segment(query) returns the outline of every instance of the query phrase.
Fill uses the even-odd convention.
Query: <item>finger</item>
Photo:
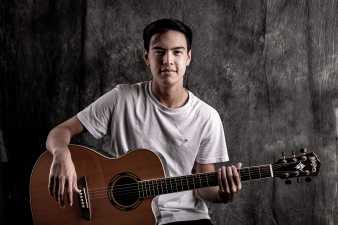
[[[236,167],[234,165],[233,168],[233,175],[235,184],[237,188],[237,191],[240,191],[242,187],[240,177],[240,175]]]
[[[227,178],[227,174],[226,167],[224,166],[221,167],[222,171],[222,181],[224,189],[226,192],[226,193],[230,194],[231,193],[228,179]]]
[[[69,191],[69,181],[67,178],[65,181],[65,194],[64,192],[65,201],[67,201],[67,204],[70,205],[69,193],[68,195]]]
[[[73,204],[73,179],[70,179],[69,182],[69,184],[67,188],[68,188],[68,197],[70,206],[74,205]]]
[[[242,165],[241,161],[240,163],[239,161],[236,165],[237,170],[238,169],[241,169]]]
[[[226,168],[227,176],[226,176],[228,180],[229,186],[231,189],[231,193],[236,193],[237,191],[237,190],[233,177],[233,166],[230,166]]]
[[[224,189],[221,176],[222,176],[221,173],[221,168],[219,168],[218,171],[218,182],[220,191],[224,192]]]
[[[58,190],[59,182],[57,177],[55,175],[54,179],[53,194],[55,200],[58,201]]]
[[[75,174],[74,179],[74,183],[73,187],[76,192],[79,193],[82,191],[78,188],[77,183],[77,177]]]
[[[59,200],[59,203],[61,207],[64,207],[64,197],[65,181],[65,177],[63,176],[58,180],[60,180],[59,191],[59,198],[58,196]]]
[[[54,178],[55,177],[51,176],[49,178],[48,187],[49,193],[53,198],[53,194],[54,182]]]

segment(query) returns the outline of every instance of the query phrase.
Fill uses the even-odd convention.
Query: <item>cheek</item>
[[[185,72],[186,68],[186,62],[182,60],[183,61],[181,61],[177,63],[177,68],[178,68],[180,72]]]

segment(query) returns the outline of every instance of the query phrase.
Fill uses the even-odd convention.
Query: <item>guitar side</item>
[[[152,199],[145,199],[136,206],[129,209],[120,209],[112,204],[108,194],[107,189],[112,181],[118,174],[127,172],[136,176],[141,180],[151,179],[164,177],[164,171],[160,160],[153,152],[143,149],[131,152],[117,159],[108,158],[100,154],[89,148],[78,145],[71,145],[69,146],[74,164],[76,169],[78,178],[85,176],[89,193],[89,199],[91,214],[91,219],[85,219],[81,213],[81,204],[76,193],[74,195],[74,203],[72,207],[67,205],[65,208],[60,208],[56,201],[49,195],[48,188],[48,180],[50,168],[52,161],[52,155],[47,151],[41,154],[32,171],[30,182],[30,202],[33,221],[35,225],[72,225],[76,224],[83,225],[87,224],[100,225],[135,225],[140,223],[141,220],[144,225],[155,225],[155,220],[151,208],[151,203]]]

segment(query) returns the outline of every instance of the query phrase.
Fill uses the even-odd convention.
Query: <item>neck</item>
[[[160,103],[169,108],[178,108],[184,105],[188,99],[188,92],[183,86],[183,84],[180,84],[172,86],[161,86],[157,85],[153,80],[152,83],[151,90],[154,96],[158,99]]]
[[[218,172],[210,172],[208,173],[202,173],[190,175],[175,177],[171,177],[139,181],[137,185],[137,189],[138,193],[141,198],[146,198],[153,197],[158,195],[183,191],[206,187],[218,186]],[[264,165],[244,168],[238,170],[242,181],[260,179],[268,178],[269,177],[273,177],[273,169],[271,164]]]

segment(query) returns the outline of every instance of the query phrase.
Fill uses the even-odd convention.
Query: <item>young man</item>
[[[145,50],[144,59],[152,74],[152,80],[131,85],[119,85],[104,95],[72,118],[62,123],[51,130],[48,136],[46,145],[48,150],[53,154],[53,161],[51,166],[49,188],[52,196],[63,206],[64,198],[68,197],[72,206],[74,190],[78,193],[76,169],[73,164],[68,146],[73,136],[87,129],[96,139],[108,134],[111,136],[111,156],[118,157],[135,148],[145,148],[153,151],[162,158],[165,169],[166,176],[177,176],[190,174],[193,170],[197,172],[208,172],[215,171],[215,163],[227,161],[228,157],[223,128],[218,112],[184,88],[183,82],[186,69],[191,61],[191,50],[192,34],[191,29],[180,21],[171,19],[162,19],[149,24],[144,30],[143,36]],[[154,199],[153,208],[158,224],[211,224],[206,205],[204,200],[225,203],[231,201],[233,197],[241,188],[241,183],[236,166],[222,167],[218,172],[220,186],[162,195]]]

